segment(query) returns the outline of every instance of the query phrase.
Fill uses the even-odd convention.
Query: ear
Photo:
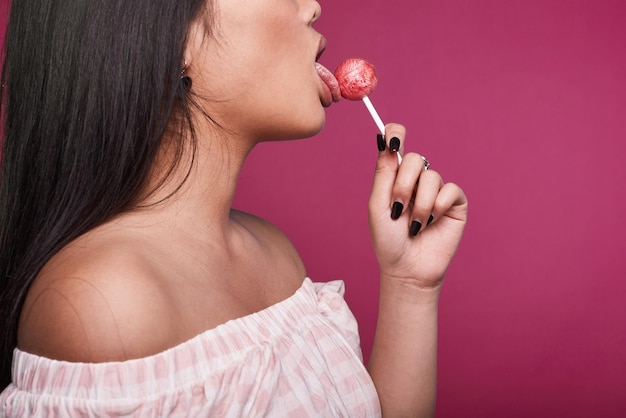
[[[201,19],[196,19],[196,21],[191,24],[188,34],[183,57],[182,69],[186,71],[190,68],[197,54],[201,52],[202,45],[205,38],[205,30],[201,21]]]

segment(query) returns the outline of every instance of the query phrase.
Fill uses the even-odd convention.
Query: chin
[[[288,126],[284,126],[279,130],[274,130],[273,132],[269,132],[264,137],[268,140],[286,140],[303,139],[312,137],[319,133],[323,128],[325,124],[325,114],[322,107],[320,106],[321,111],[315,113],[309,112],[306,119],[295,120]]]
[[[312,125],[308,131],[307,130],[303,136],[302,134],[302,138],[308,138],[316,135],[322,130],[325,125],[325,114],[323,114],[323,115],[318,122]]]
[[[306,139],[314,136],[322,130],[324,123],[322,123],[314,127],[312,126],[307,129],[290,130],[289,132],[285,131],[278,133],[272,133],[264,135],[261,140],[262,142],[279,141]]]
[[[262,141],[276,141],[308,138],[314,136],[320,132],[325,125],[326,119],[325,109],[319,99],[315,101],[292,103],[291,107],[282,108],[274,113],[273,117],[266,118],[263,126],[256,125],[258,137]]]
[[[301,134],[294,136],[294,139],[301,139],[308,138],[312,137],[316,135],[322,130],[325,125],[325,115],[326,114],[322,113],[323,116],[317,121],[315,123],[311,123],[307,128],[302,130]]]

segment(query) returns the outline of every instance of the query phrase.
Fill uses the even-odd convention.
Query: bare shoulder
[[[271,255],[284,262],[292,264],[294,268],[298,271],[300,280],[306,276],[306,270],[303,262],[301,258],[293,244],[285,234],[277,227],[268,221],[251,214],[239,211],[231,211],[232,217],[250,232],[255,238],[258,241],[270,251]]]
[[[18,348],[30,353],[59,360],[86,362],[120,361],[156,353],[171,346],[169,325],[171,321],[166,315],[167,298],[154,279],[149,265],[139,251],[135,251],[133,245],[122,245],[114,240],[95,244],[82,242],[78,240],[56,254],[42,270],[30,289],[21,314],[18,335]]]
[[[21,315],[18,333],[18,347],[24,351],[53,359],[80,362],[122,361],[156,354],[186,341],[205,330],[227,321],[258,310],[291,294],[299,287],[306,274],[303,263],[293,245],[281,231],[270,223],[257,217],[233,211],[232,218],[240,228],[236,244],[239,254],[235,261],[194,248],[176,246],[165,238],[155,239],[152,235],[142,239],[138,234],[117,231],[109,234],[88,233],[63,249],[46,264],[29,290]],[[221,280],[227,271],[229,281]],[[254,289],[237,293],[238,289]]]

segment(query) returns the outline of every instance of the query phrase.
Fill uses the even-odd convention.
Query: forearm
[[[368,368],[378,392],[384,417],[426,417],[433,416],[435,408],[437,376],[437,325],[439,288],[423,290],[419,288],[409,281],[404,282],[392,280],[382,277],[381,281],[379,315],[373,349]]]

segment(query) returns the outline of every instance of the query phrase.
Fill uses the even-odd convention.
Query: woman
[[[467,202],[461,190],[426,168],[420,155],[408,153],[399,167],[395,153],[401,152],[406,129],[391,123],[381,144],[369,207],[370,227],[380,268],[381,294],[377,334],[367,371],[361,362],[356,324],[342,299],[341,283],[312,284],[297,253],[285,236],[268,222],[230,208],[238,176],[247,155],[258,142],[314,136],[324,125],[324,109],[333,100],[314,66],[326,42],[311,26],[320,16],[320,4],[311,0],[149,0],[88,2],[84,0],[25,0],[13,3],[8,30],[3,80],[4,132],[1,202],[2,316],[7,319],[2,329],[2,415],[191,416],[326,416],[429,415],[435,410],[437,303],[443,275],[457,247],[466,220]]]

